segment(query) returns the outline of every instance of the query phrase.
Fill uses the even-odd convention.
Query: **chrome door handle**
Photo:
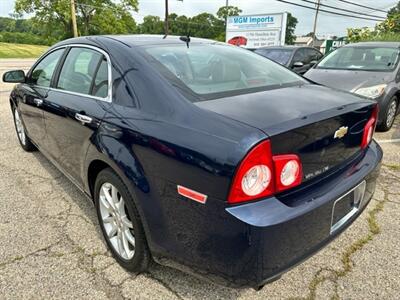
[[[83,124],[91,123],[92,122],[92,118],[88,116],[82,114],[76,113],[75,115],[75,119],[77,119],[79,121]]]
[[[33,100],[34,102],[37,106],[41,106],[43,104],[43,100],[36,98]]]

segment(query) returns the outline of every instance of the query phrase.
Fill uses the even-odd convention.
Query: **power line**
[[[319,9],[320,12],[323,12],[331,14],[336,15],[354,18],[368,20],[380,22],[383,20],[381,19],[371,18],[358,16],[340,13],[322,9]],[[300,4],[295,3],[283,0],[276,0],[276,1],[288,4],[305,8],[313,10],[316,10],[316,8],[307,6]]]
[[[333,9],[347,12],[354,13],[354,11],[342,8],[338,8],[333,6],[320,3],[319,6],[324,7],[330,8]],[[382,18],[382,20],[387,19],[384,17],[373,15],[368,14],[359,12],[358,14],[376,18]],[[318,4],[316,2],[308,0],[301,0],[301,1],[314,4]]]
[[[388,13],[388,11],[367,6],[357,3],[346,0],[337,0],[340,2],[346,3],[352,5],[365,8],[375,11],[379,11],[381,12]]]

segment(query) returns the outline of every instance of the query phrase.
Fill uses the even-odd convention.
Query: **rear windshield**
[[[399,48],[377,47],[344,47],[336,50],[328,55],[318,64],[317,68],[326,69],[364,70],[369,71],[389,71],[395,68],[399,59]]]
[[[149,56],[150,62],[174,85],[183,91],[188,92],[193,96],[188,98],[193,101],[198,101],[205,100],[238,94],[248,93],[276,88],[302,84],[307,82],[301,77],[281,66],[261,56],[241,48],[220,43],[212,44],[190,44],[188,49],[185,43],[180,44],[161,46],[149,46],[145,47],[145,51]]]
[[[283,65],[285,65],[288,63],[293,51],[294,50],[278,49],[258,49],[254,51],[254,52],[259,54],[270,59]]]

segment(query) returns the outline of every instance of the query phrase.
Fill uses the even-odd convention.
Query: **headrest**
[[[371,52],[367,52],[365,55],[365,61],[375,61],[375,54]]]
[[[212,66],[211,74],[213,82],[222,82],[239,81],[241,78],[241,71],[240,66],[239,64],[235,62],[219,61]]]

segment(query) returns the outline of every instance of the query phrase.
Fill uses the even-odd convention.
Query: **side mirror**
[[[294,62],[293,67],[295,68],[299,68],[304,66],[304,63],[302,62]]]
[[[318,61],[316,60],[312,60],[310,63],[311,66],[315,66],[313,65],[317,64]]]
[[[12,70],[14,71],[9,71],[4,73],[2,78],[3,82],[10,83],[24,83],[26,80],[25,74],[23,70]]]

